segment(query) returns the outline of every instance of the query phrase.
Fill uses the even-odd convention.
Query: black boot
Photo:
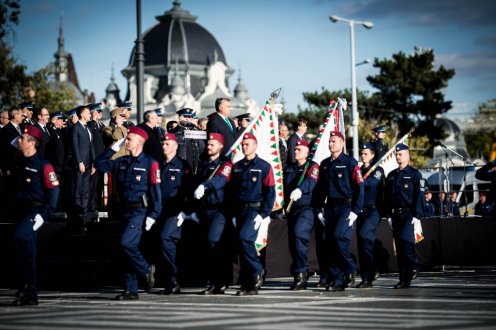
[[[264,281],[265,275],[265,273],[263,269],[262,270],[261,274],[257,275],[253,278],[253,285],[254,289],[258,290],[262,285]]]
[[[297,273],[294,277],[294,281],[290,288],[290,290],[306,290],[307,286],[307,274],[306,272],[304,273]]]
[[[346,274],[345,277],[343,285],[344,288],[347,288],[351,286],[355,283],[355,275],[354,273],[352,274]]]

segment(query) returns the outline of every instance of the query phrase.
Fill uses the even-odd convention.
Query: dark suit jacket
[[[214,113],[208,116],[207,129],[207,138],[209,133],[220,133],[224,138],[224,147],[222,151],[222,155],[224,155],[229,151],[231,146],[233,145],[236,140],[237,135],[236,128],[234,121],[230,118],[227,118],[231,124],[233,128],[233,133],[230,129],[228,125],[218,113]]]
[[[42,131],[43,133],[43,135],[41,141],[40,140],[38,151],[42,158],[47,158],[46,156],[47,152],[47,148],[50,148],[51,135],[47,134],[40,124],[37,122],[33,125]],[[48,126],[47,129],[48,131]]]
[[[104,124],[100,122],[98,123],[93,120],[87,123],[89,129],[92,134],[92,142],[95,150],[95,154],[96,156],[97,157],[105,151],[104,141],[103,139],[102,130],[104,126]]]
[[[90,136],[87,128],[83,126],[82,122],[78,122],[72,126],[72,151],[74,163],[73,164],[77,168],[81,162],[85,164],[86,170],[91,169],[92,164],[95,159],[95,152],[94,147],[90,140]]]
[[[20,137],[20,134],[15,127],[10,121],[7,125],[0,129],[0,165],[2,170],[12,170],[13,167],[18,158],[22,155],[20,151],[11,144],[13,140]]]
[[[291,135],[288,140],[287,142],[288,150],[287,165],[289,165],[295,162],[295,155],[294,150],[298,140],[302,139],[296,133],[292,135]]]
[[[157,136],[151,127],[149,127],[146,123],[142,123],[137,126],[145,130],[148,135],[148,139],[145,143],[143,148],[143,152],[144,152],[156,160],[160,165],[164,159],[163,150],[159,140]]]

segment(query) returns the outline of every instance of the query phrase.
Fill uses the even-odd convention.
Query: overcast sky
[[[242,79],[251,96],[261,105],[273,90],[282,86],[287,111],[296,111],[298,105],[305,107],[302,92],[321,90],[322,86],[330,90],[351,88],[349,25],[343,22],[332,23],[328,16],[335,15],[350,19],[374,22],[374,29],[368,30],[359,25],[355,25],[356,62],[368,59],[390,59],[394,53],[403,52],[410,55],[416,46],[432,48],[435,54],[436,64],[455,69],[456,73],[445,92],[447,100],[452,100],[454,106],[451,115],[476,111],[478,105],[496,97],[496,1],[476,0],[423,0],[409,1],[387,0],[239,0],[182,0],[181,7],[198,17],[197,22],[213,34],[223,49],[229,66],[236,70],[230,82],[231,89],[235,87],[240,67]],[[116,81],[121,90],[121,97],[125,97],[127,86],[120,71],[127,66],[136,35],[136,2],[132,0],[113,1],[109,0],[21,0],[22,12],[14,51],[19,61],[27,66],[30,72],[41,68],[55,59],[60,13],[63,12],[65,47],[73,56],[81,87],[94,92],[100,100],[110,80],[112,63],[116,71]],[[142,0],[142,26],[143,32],[159,22],[154,18],[172,8],[172,0]],[[378,72],[370,64],[357,66],[357,85],[359,89],[373,91],[365,78]]]

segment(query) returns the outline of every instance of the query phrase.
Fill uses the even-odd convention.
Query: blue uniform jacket
[[[292,204],[294,209],[296,208],[310,205],[312,200],[312,194],[318,180],[319,174],[319,167],[317,163],[310,161],[303,180],[299,186],[298,183],[305,169],[305,164],[301,165],[294,163],[288,165],[284,174],[284,183],[285,205],[289,205],[291,192],[297,188],[302,191],[302,197]]]
[[[378,208],[381,206],[383,199],[384,182],[385,178],[384,171],[381,167],[377,167],[364,181],[364,207],[376,206]],[[365,167],[362,164],[361,170],[362,176],[366,174],[372,165]]]
[[[315,192],[317,203],[317,207],[323,207],[326,197],[330,201],[334,200],[351,199],[351,207],[353,212],[358,215],[361,211],[363,207],[364,193],[363,181],[357,161],[351,156],[341,153],[338,158],[332,161],[330,156],[323,160],[320,166],[320,175]]]
[[[424,204],[425,200],[424,193],[424,181],[419,171],[408,165],[402,171],[398,168],[389,173],[386,180],[385,195],[386,213],[387,217],[392,217],[393,209],[402,208],[409,208],[415,218],[419,219],[424,217]]]
[[[182,211],[186,212],[186,199],[191,187],[192,171],[191,167],[187,161],[175,155],[170,162],[163,161],[161,169],[161,194],[164,210],[169,214],[176,214]]]
[[[37,154],[27,158],[23,157],[19,165],[16,169],[16,200],[21,205],[36,209],[36,212],[40,214],[44,220],[48,220],[55,210],[59,194],[59,182],[52,165],[47,160],[43,159]],[[41,206],[33,206],[33,203],[39,203]]]
[[[113,172],[115,179],[116,179],[120,195],[118,201],[124,206],[128,203],[135,203],[142,202],[145,197],[148,204],[146,216],[156,220],[160,213],[162,208],[161,202],[160,173],[159,163],[151,157],[142,152],[138,157],[126,156],[111,160],[110,157],[116,152],[111,149],[109,149],[97,159],[96,166],[99,171],[104,172]]]
[[[212,162],[205,160],[200,163],[195,178],[195,183],[194,188],[196,189],[201,183],[206,187],[205,195],[201,200],[202,204],[212,208],[221,204],[224,199],[224,189],[230,179],[233,165],[230,162],[222,161],[220,157]],[[221,161],[222,163],[211,178],[210,177]]]
[[[230,184],[233,190],[235,201],[237,204],[258,202],[262,203],[260,210],[260,215],[264,218],[270,215],[274,205],[275,199],[275,189],[273,172],[270,164],[256,155],[254,159],[250,160],[243,159],[234,164]]]

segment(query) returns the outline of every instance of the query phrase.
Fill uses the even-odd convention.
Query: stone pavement
[[[156,288],[150,293],[140,293],[139,301],[123,302],[114,301],[113,297],[121,292],[118,288],[99,287],[92,290],[58,291],[40,291],[39,306],[19,307],[10,306],[16,291],[9,289],[0,289],[0,329],[51,329],[208,329],[391,329],[406,328],[459,329],[496,329],[496,267],[467,270],[456,270],[422,273],[412,283],[412,289],[396,290],[392,288],[397,281],[396,274],[383,274],[371,289],[361,289],[351,288],[339,293],[331,293],[315,287],[316,277],[310,278],[311,286],[308,290],[295,292],[288,290],[292,278],[270,279],[265,283],[258,296],[240,297],[235,296],[236,287],[229,288],[223,296],[203,296],[198,293],[204,288],[184,287],[180,295],[160,296],[160,288]]]

